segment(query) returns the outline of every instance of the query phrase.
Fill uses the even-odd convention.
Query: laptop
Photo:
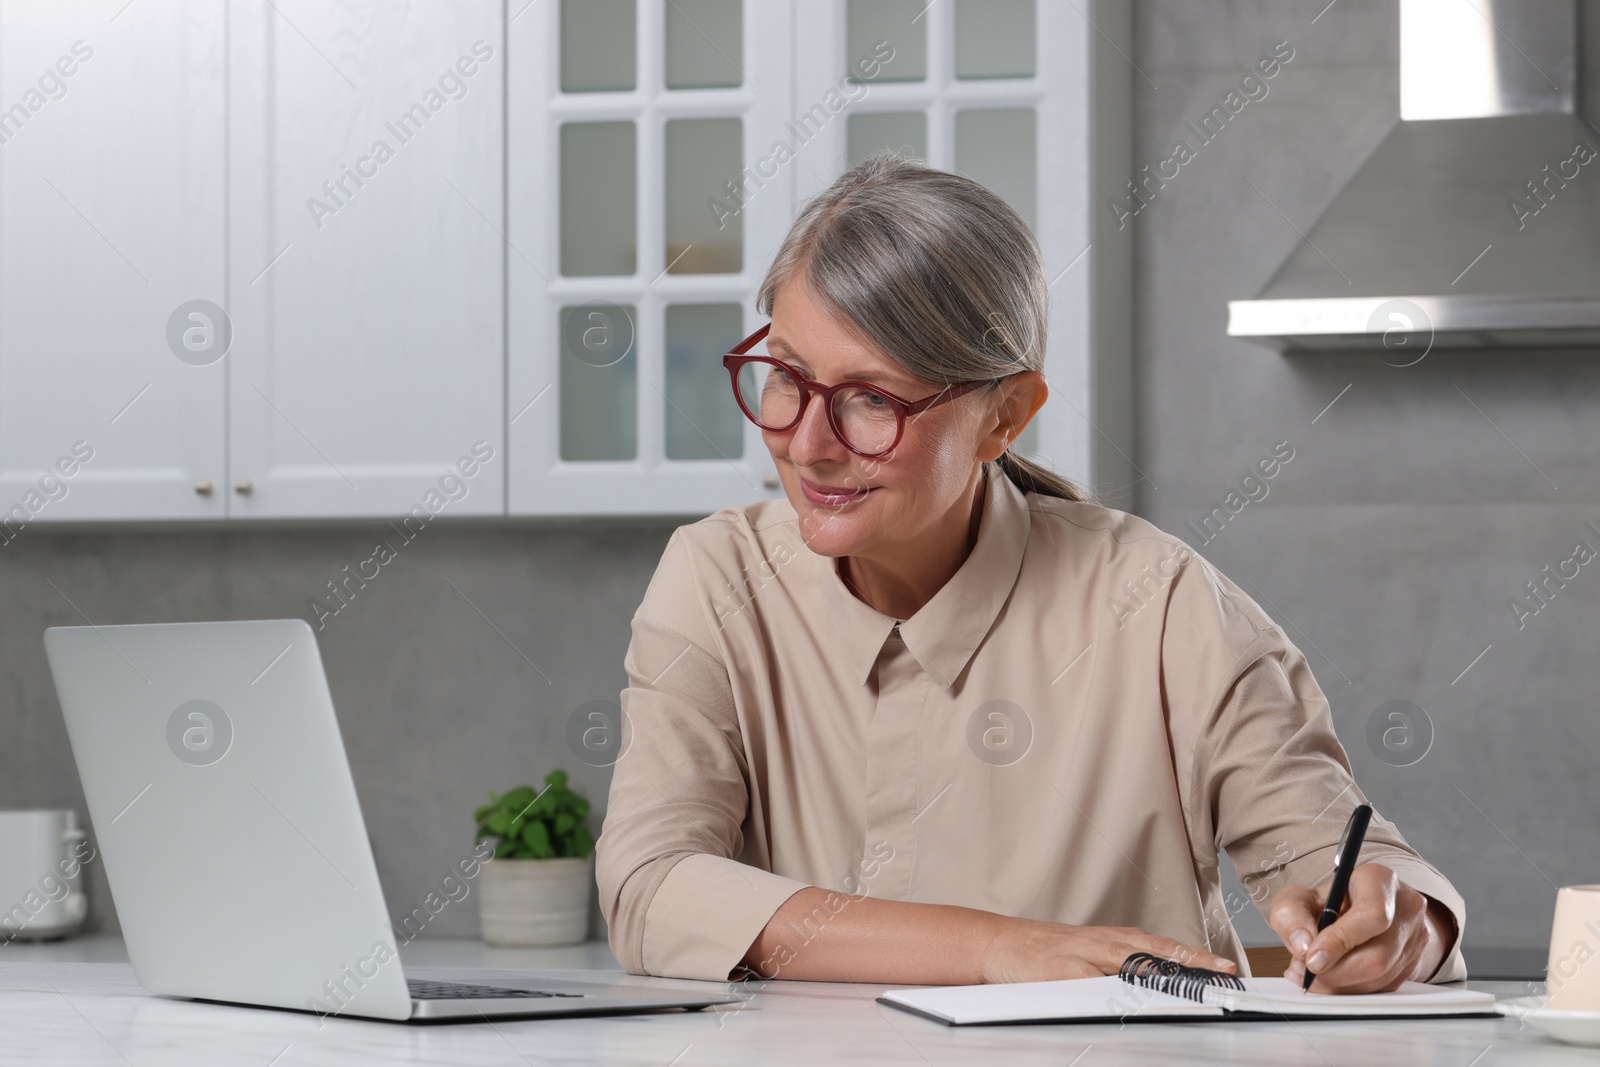
[[[623,1013],[738,1003],[727,985],[617,975],[609,980],[522,979],[486,984],[409,978],[404,974],[314,633],[303,619],[49,628],[43,639],[132,967],[141,985],[156,994],[344,1016],[412,1022]]]

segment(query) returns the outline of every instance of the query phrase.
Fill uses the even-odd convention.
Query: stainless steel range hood
[[[1600,49],[1586,80],[1584,54],[1600,26],[1594,0],[1400,0],[1401,119],[1336,197],[1255,299],[1229,301],[1228,334],[1291,350],[1388,348],[1393,353],[1423,353],[1429,347],[1600,345],[1600,123]]]

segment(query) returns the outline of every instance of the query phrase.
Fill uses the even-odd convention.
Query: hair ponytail
[[[1074,501],[1091,501],[1091,497],[1084,489],[1063,478],[1039,464],[1025,458],[1009,447],[995,462],[1011,482],[1024,494],[1032,492],[1042,496],[1053,497]]]

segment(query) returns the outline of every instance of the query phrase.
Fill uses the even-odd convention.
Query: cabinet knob
[[[781,488],[781,483],[778,477],[772,476],[767,476],[762,479],[762,486],[767,489],[777,489]]]
[[[197,480],[194,485],[194,490],[198,495],[207,496],[211,495],[213,491],[213,483],[209,480]]]
[[[235,492],[241,495],[250,495],[253,491],[253,484],[251,480],[247,479],[241,479],[234,484]]]

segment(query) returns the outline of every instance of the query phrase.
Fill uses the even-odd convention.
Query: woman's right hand
[[[1231,960],[1165,936],[1154,935],[1136,927],[1077,926],[1052,922],[997,916],[997,927],[982,956],[982,976],[985,983],[1013,983],[1116,975],[1126,957],[1137,952],[1147,952],[1188,965],[1236,973],[1236,964]]]

